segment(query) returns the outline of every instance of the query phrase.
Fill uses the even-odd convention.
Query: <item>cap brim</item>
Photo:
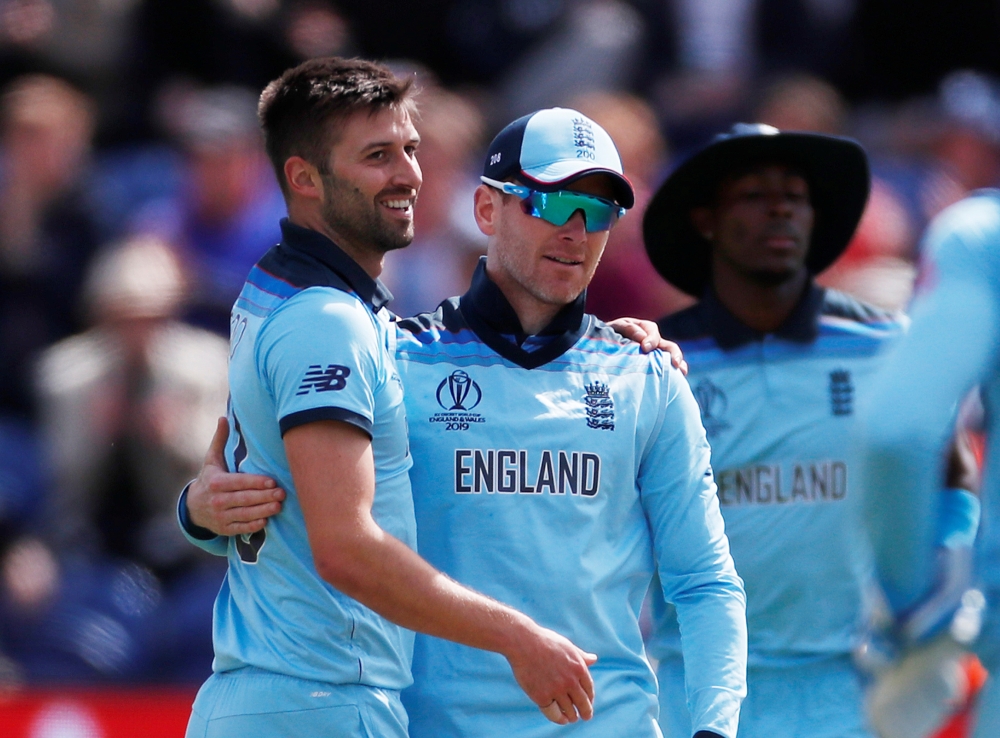
[[[848,138],[801,132],[783,132],[775,135],[734,136],[709,145],[691,157],[675,170],[652,198],[643,218],[643,234],[647,252],[654,266],[664,279],[688,294],[699,297],[704,293],[711,276],[710,244],[695,230],[690,217],[691,209],[709,202],[719,181],[725,174],[756,162],[774,161],[800,169],[808,181],[815,217],[806,264],[811,273],[817,274],[832,264],[846,248],[863,213],[870,189],[870,174],[866,155],[859,143]]]
[[[628,179],[622,174],[611,169],[600,167],[582,167],[575,162],[562,160],[543,166],[521,171],[520,176],[525,184],[541,191],[549,192],[559,190],[576,181],[590,175],[599,174],[608,175],[611,179],[615,200],[618,204],[627,209],[633,208],[635,201],[634,190]]]

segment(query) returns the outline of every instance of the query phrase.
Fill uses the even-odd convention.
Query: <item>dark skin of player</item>
[[[692,224],[712,245],[712,279],[717,297],[732,314],[747,326],[764,333],[775,331],[791,314],[809,283],[809,274],[805,263],[815,215],[809,199],[809,188],[806,179],[787,166],[777,163],[763,163],[746,172],[725,178],[719,183],[713,205],[696,208],[691,212]]]

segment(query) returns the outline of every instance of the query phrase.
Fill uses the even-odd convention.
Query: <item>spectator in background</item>
[[[165,127],[180,141],[184,158],[184,185],[174,197],[150,204],[137,215],[133,229],[153,233],[177,245],[192,274],[193,284],[187,317],[192,323],[228,336],[230,308],[255,261],[281,238],[276,222],[285,215],[285,206],[264,153],[256,115],[256,96],[248,90],[235,87],[219,87],[200,90],[178,87],[164,91],[161,104]]]
[[[142,235],[100,254],[88,276],[85,293],[93,328],[50,347],[41,359],[38,382],[48,461],[54,477],[41,536],[16,542],[4,565],[2,624],[4,640],[31,680],[95,679],[196,680],[209,673],[211,605],[224,571],[217,563],[186,544],[174,520],[175,491],[199,466],[201,452],[226,404],[227,341],[176,320],[183,307],[185,282],[178,259],[166,244]]]
[[[942,210],[977,189],[1000,185],[1000,81],[989,75],[970,70],[963,70],[948,75],[940,84],[937,103],[940,118],[939,129],[931,148],[939,169],[936,175],[929,178],[922,190],[922,204],[926,218],[930,219]]]
[[[845,252],[818,280],[820,285],[843,291],[877,306],[891,310],[903,309],[911,294],[916,271],[912,263],[916,229],[901,197],[890,183],[878,175],[876,170],[873,174],[870,195],[860,223]],[[806,131],[830,135],[845,135],[848,105],[835,87],[818,78],[800,73],[778,80],[766,88],[757,109],[756,119],[781,130]]]
[[[429,87],[421,93],[420,117],[415,123],[421,138],[419,153],[423,182],[415,210],[415,238],[410,247],[388,253],[381,278],[393,294],[392,310],[401,316],[432,310],[443,300],[452,295],[462,293],[469,283],[480,256],[485,253],[485,241],[475,224],[471,206],[471,192],[479,185],[474,176],[481,150],[484,120],[476,106],[467,97],[436,87]]]
[[[677,311],[692,304],[691,298],[660,278],[652,268],[642,242],[641,220],[636,214],[643,210],[667,165],[669,154],[668,144],[661,134],[654,113],[648,104],[637,97],[623,93],[593,92],[573,100],[572,107],[582,112],[604,127],[618,144],[625,174],[634,185],[636,201],[635,214],[626,216],[611,232],[604,255],[587,292],[587,311],[606,321],[625,315],[654,320],[663,315]]]
[[[93,128],[93,109],[90,99],[62,80],[38,74],[17,79],[0,96],[0,416],[33,420],[32,363],[43,348],[83,326],[76,311],[84,269],[94,250],[98,240],[94,222],[80,185],[89,152]]]

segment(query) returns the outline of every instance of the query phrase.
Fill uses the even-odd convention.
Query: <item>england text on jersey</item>
[[[596,453],[542,450],[537,464],[532,461],[527,450],[499,449],[455,449],[455,494],[499,493],[504,494],[566,494],[593,497],[599,493],[601,474],[601,457]]]

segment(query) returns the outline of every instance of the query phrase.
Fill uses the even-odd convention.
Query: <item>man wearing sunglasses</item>
[[[685,627],[685,651],[696,666],[688,675],[694,736],[734,738],[744,686],[745,632],[743,587],[732,565],[718,507],[707,445],[694,399],[682,375],[660,351],[647,354],[584,311],[585,292],[616,220],[633,204],[633,193],[609,134],[579,112],[557,108],[535,112],[508,125],[491,143],[473,206],[478,226],[490,241],[467,294],[444,301],[436,312],[398,321],[396,357],[405,392],[419,549],[426,559],[449,576],[519,610],[599,656],[591,669],[596,693],[594,719],[564,728],[545,721],[518,689],[501,657],[418,635],[413,660],[414,685],[403,693],[413,738],[476,736],[659,736],[655,680],[644,654],[637,615],[654,571],[658,572],[664,598],[675,604]],[[219,487],[240,488],[231,475],[208,469],[189,491],[188,503],[200,505],[209,493],[206,481],[214,476]],[[555,701],[541,709],[554,723],[568,720]]]

